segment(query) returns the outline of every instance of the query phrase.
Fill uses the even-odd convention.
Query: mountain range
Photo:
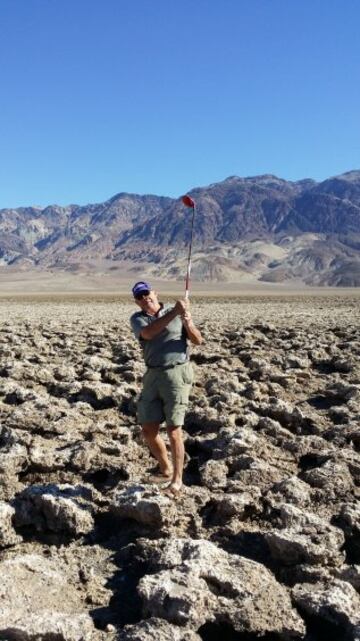
[[[216,281],[258,281],[283,283],[292,282],[322,286],[360,286],[360,171],[354,170],[321,182],[308,179],[292,182],[270,175],[241,178],[233,175],[221,182],[193,189],[189,193],[196,203],[192,275],[194,279]],[[143,274],[170,279],[183,278],[190,232],[190,214],[179,199],[159,196],[119,193],[103,203],[85,205],[9,208],[0,210],[0,270],[36,270],[77,272],[87,270],[124,268],[137,271],[141,267]]]

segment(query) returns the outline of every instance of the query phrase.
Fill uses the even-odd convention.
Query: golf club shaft
[[[186,279],[185,290],[185,299],[186,301],[189,297],[189,286],[190,280],[191,264],[191,260],[188,264]]]
[[[187,270],[185,286],[185,299],[186,301],[189,297],[190,285],[191,263],[192,246],[193,238],[194,219],[195,217],[195,204],[192,208],[193,210],[191,226],[191,230],[190,241],[188,257],[187,266]]]

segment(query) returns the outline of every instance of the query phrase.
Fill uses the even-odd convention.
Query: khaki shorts
[[[194,375],[192,366],[190,361],[167,369],[157,368],[152,368],[147,370],[143,378],[143,388],[138,403],[138,420],[140,424],[152,422],[159,423],[166,421],[167,426],[181,426],[183,425]]]

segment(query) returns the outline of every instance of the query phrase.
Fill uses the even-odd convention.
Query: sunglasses
[[[151,291],[145,290],[135,295],[134,296],[135,300],[139,300],[138,301],[143,299],[143,297],[145,297],[149,296],[150,292]]]

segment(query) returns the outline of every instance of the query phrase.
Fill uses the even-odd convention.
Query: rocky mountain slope
[[[352,171],[319,183],[309,179],[296,182],[286,181],[270,175],[246,178],[232,177],[204,188],[197,188],[190,192],[197,205],[193,277],[200,280],[237,281],[245,278],[270,282],[300,281],[312,285],[360,286],[360,171]],[[190,233],[189,213],[183,206],[180,200],[155,196],[142,196],[120,193],[104,203],[79,207],[73,204],[67,207],[52,206],[42,209],[32,207],[0,210],[0,259],[2,267],[62,270],[96,269],[100,261],[110,270],[114,265],[142,265],[146,273],[168,278],[183,277],[185,252]]]

